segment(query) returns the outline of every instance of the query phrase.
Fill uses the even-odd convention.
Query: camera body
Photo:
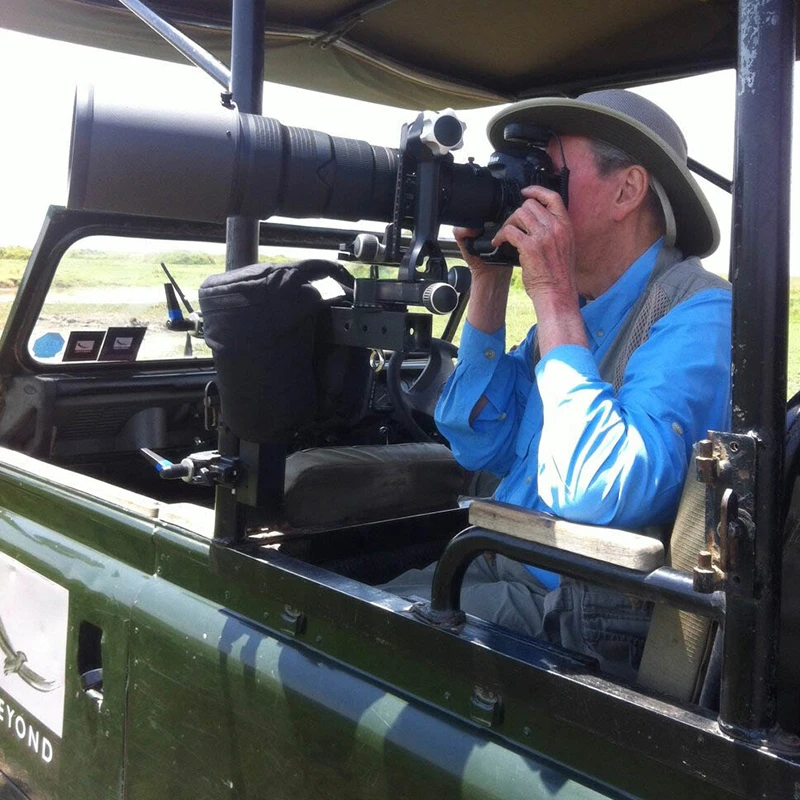
[[[509,144],[506,150],[492,154],[487,167],[501,188],[502,200],[494,218],[485,222],[481,234],[467,242],[469,252],[480,257],[489,264],[518,265],[518,254],[515,248],[505,243],[499,247],[492,246],[492,240],[508,219],[523,203],[522,189],[529,186],[543,186],[560,194],[565,205],[568,206],[568,171],[565,167],[557,173],[545,148],[550,137],[549,132],[530,128],[526,138],[524,129],[529,126],[508,125],[503,136]]]
[[[396,188],[392,221],[387,227],[382,243],[370,235],[371,247],[363,248],[359,242],[347,251],[361,260],[367,252],[381,264],[399,264],[399,281],[406,286],[402,294],[408,297],[421,287],[411,288],[419,280],[444,280],[446,269],[438,243],[440,223],[481,230],[480,236],[467,241],[468,251],[491,263],[512,266],[519,262],[517,250],[508,244],[498,247],[492,245],[493,237],[524,201],[522,190],[530,185],[540,185],[557,192],[568,206],[568,170],[565,163],[557,173],[547,150],[550,139],[561,142],[553,131],[515,122],[504,127],[504,147],[492,155],[487,166],[479,166],[471,158],[467,164],[455,164],[451,151],[461,147],[463,127],[450,108],[442,112],[421,112],[413,123],[404,125],[398,154]],[[451,132],[452,146],[425,138],[424,131],[434,130],[438,126]],[[401,253],[398,231],[409,227],[413,233],[410,247]],[[390,300],[387,285],[378,289]]]

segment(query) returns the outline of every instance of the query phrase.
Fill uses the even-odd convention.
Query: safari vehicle
[[[135,17],[110,0],[4,0],[1,20],[16,30],[165,58],[186,54],[222,84],[225,109],[174,120],[97,103],[87,94],[77,99],[69,207],[49,210],[0,342],[0,650],[0,796],[10,798],[579,798],[800,798],[800,683],[796,519],[790,503],[798,470],[797,402],[786,405],[789,167],[796,18],[792,0],[667,0],[596,4],[365,2],[166,0],[153,9],[125,0]],[[445,155],[417,148],[424,124],[435,129],[440,117],[411,119],[400,155],[260,121],[265,45],[269,79],[416,108],[468,107],[552,93],[636,84],[738,66],[732,277],[734,285],[733,426],[700,442],[675,530],[665,549],[634,533],[610,556],[601,542],[620,534],[480,502],[460,508],[465,477],[436,439],[430,413],[455,351],[451,341],[468,297],[462,274],[445,269],[449,248],[438,243],[440,187],[453,124],[436,133]],[[258,242],[329,249],[333,259],[353,232],[259,222],[270,203],[288,216],[361,216],[390,223],[383,241],[365,238],[345,250],[376,264],[353,294],[343,273],[317,265],[350,301],[310,310],[302,324],[263,336],[278,311],[249,319],[244,354],[230,342],[209,357],[136,359],[135,331],[76,331],[55,359],[37,323],[69,248],[95,235],[225,243],[229,270],[256,263]],[[601,673],[594,661],[459,612],[459,586],[467,563],[488,550],[632,594],[657,606],[637,684],[626,684]],[[401,570],[439,559],[431,602],[410,602],[377,588]],[[415,177],[413,205],[397,214],[398,174],[404,168]],[[424,304],[450,313],[440,339],[431,336],[430,317],[407,309]],[[342,166],[351,152],[372,160],[358,175]],[[198,333],[200,321],[173,314],[172,328]],[[292,147],[262,158],[271,134]],[[365,175],[374,192],[360,207]],[[396,353],[384,370],[382,352]]]

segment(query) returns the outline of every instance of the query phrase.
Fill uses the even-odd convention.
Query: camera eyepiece
[[[525,147],[534,147],[544,149],[553,135],[549,129],[529,124],[517,123],[509,123],[504,127],[503,134],[503,139],[508,143]]]

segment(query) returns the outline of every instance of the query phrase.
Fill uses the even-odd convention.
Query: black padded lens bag
[[[350,304],[353,279],[346,270],[335,263],[322,260],[307,260],[298,263],[278,266],[258,264],[208,277],[199,288],[199,300],[203,315],[205,339],[213,354],[221,403],[222,420],[239,438],[258,443],[280,443],[295,430],[313,420],[317,410],[317,388],[314,367],[315,332],[318,315],[332,304]]]

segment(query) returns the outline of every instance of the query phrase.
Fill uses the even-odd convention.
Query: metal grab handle
[[[450,541],[438,562],[433,578],[430,608],[435,615],[450,616],[459,614],[461,589],[466,571],[474,559],[485,552],[497,553],[512,559],[631,594],[641,599],[665,603],[683,610],[723,622],[725,614],[725,599],[723,593],[699,594],[694,591],[692,574],[663,566],[649,573],[629,569],[506,534],[477,527],[470,527],[458,534]]]

